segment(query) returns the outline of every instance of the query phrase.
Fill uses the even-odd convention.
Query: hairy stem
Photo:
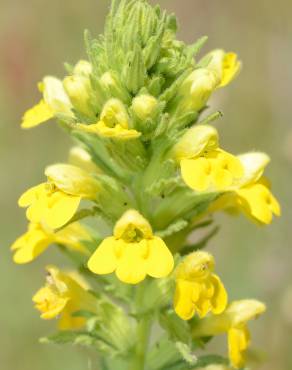
[[[150,332],[151,328],[152,320],[151,314],[147,313],[138,314],[142,304],[145,287],[145,281],[141,286],[137,287],[137,291],[135,303],[135,307],[137,314],[136,340],[136,344],[135,346],[133,358],[130,365],[130,370],[145,370],[145,361],[148,345]]]

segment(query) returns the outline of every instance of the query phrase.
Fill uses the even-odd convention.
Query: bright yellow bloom
[[[88,261],[88,266],[91,271],[97,274],[109,274],[115,271],[118,278],[123,282],[131,284],[136,284],[145,279],[146,275],[156,278],[161,278],[166,276],[172,271],[174,263],[173,256],[161,238],[154,236],[150,225],[146,219],[135,210],[128,210],[117,222],[114,229],[114,235],[105,239],[100,245]]]
[[[108,101],[105,105],[101,113],[100,119],[98,123],[89,125],[83,124],[77,124],[76,127],[77,129],[104,137],[111,138],[115,138],[124,140],[133,139],[138,137],[142,134],[137,131],[129,128],[129,117],[127,111],[125,107],[121,101],[113,98]]]
[[[36,126],[56,116],[61,115],[69,117],[72,117],[73,115],[71,111],[72,106],[70,101],[64,89],[61,81],[55,77],[47,76],[43,80],[39,85],[39,89],[43,94],[43,99],[36,105],[25,113],[21,124],[22,128],[31,128]]]
[[[46,285],[42,288],[34,295],[33,300],[35,306],[41,313],[41,318],[47,320],[53,319],[59,317],[59,327],[61,330],[76,329],[80,328],[85,325],[86,320],[83,318],[71,316],[77,311],[84,310],[95,313],[96,309],[96,300],[94,296],[88,292],[88,287],[83,283],[81,279],[76,278],[76,274],[72,276],[59,271],[56,267],[51,266],[47,268],[49,274],[48,276]]]
[[[248,321],[255,319],[260,315],[265,312],[266,308],[263,303],[255,300],[242,300],[232,302],[225,311],[221,315],[208,317],[198,323],[194,328],[193,333],[196,337],[217,335],[224,333],[228,333],[228,339],[229,355],[232,366],[237,369],[244,367],[245,363],[245,357],[246,351],[250,343],[250,335],[247,326]]]
[[[13,257],[14,263],[23,264],[33,261],[35,259],[49,247],[49,245],[54,243],[63,245],[72,250],[88,255],[88,251],[81,241],[86,241],[91,239],[90,236],[84,228],[79,223],[75,222],[57,232],[43,226],[44,225],[30,223],[28,227],[28,231],[22,235],[15,241],[11,247],[11,249],[15,252]]]
[[[272,194],[266,181],[261,177],[267,164],[269,163],[269,157],[263,153],[249,153],[238,157],[242,164],[244,169],[244,173],[241,179],[238,180],[230,190],[230,191],[221,197],[210,207],[210,211],[213,212],[222,209],[237,209],[243,212],[247,217],[260,224],[271,224],[273,217],[273,215],[280,216],[281,212],[280,206],[277,200]]]
[[[184,159],[180,161],[182,178],[189,187],[197,191],[220,191],[225,190],[230,187],[233,183],[243,175],[243,169],[239,160],[234,156],[218,148],[214,150],[206,151],[201,154],[197,157],[189,159]]]
[[[213,273],[215,262],[212,255],[203,251],[199,251],[188,255],[178,267],[176,271],[176,288],[174,300],[174,309],[178,316],[184,320],[189,320],[197,313],[201,318],[207,315],[208,312],[212,312],[215,314],[219,314],[223,312],[227,304],[227,293],[219,277]]]
[[[48,178],[48,182],[33,187],[26,191],[20,198],[18,203],[20,207],[28,207],[26,215],[29,220],[34,223],[42,223],[53,229],[59,228],[67,223],[74,215],[78,208],[82,198],[89,199],[95,199],[100,188],[98,182],[87,174],[86,172],[75,166],[63,164],[48,166],[45,172]]]
[[[220,83],[217,87],[223,87],[227,85],[237,76],[240,71],[242,65],[240,61],[238,61],[236,53],[230,52],[226,53],[223,49],[218,49],[209,53],[205,58],[211,58],[207,68],[214,71],[217,75],[219,77]]]

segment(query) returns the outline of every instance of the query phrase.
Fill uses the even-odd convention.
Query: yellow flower
[[[12,251],[15,252],[13,257],[14,263],[23,264],[33,261],[35,259],[49,247],[49,245],[54,243],[63,245],[72,250],[88,255],[88,251],[81,241],[91,240],[90,236],[84,228],[77,222],[71,224],[57,232],[54,231],[40,224],[29,223],[27,232],[22,235],[15,241],[11,247]]]
[[[227,293],[219,277],[213,273],[215,263],[213,256],[206,252],[198,251],[187,256],[177,268],[176,273],[176,288],[174,300],[174,309],[178,316],[184,320],[189,320],[197,313],[201,318],[207,315],[210,311],[217,315],[223,312],[227,304]]]
[[[173,270],[173,256],[161,238],[153,235],[151,227],[147,220],[135,210],[128,210],[117,222],[114,229],[114,235],[105,239],[100,245],[88,261],[88,266],[91,271],[97,274],[109,274],[115,271],[118,278],[123,282],[131,284],[136,284],[145,279],[146,275],[156,278],[161,278],[166,276]]]
[[[26,191],[20,198],[18,203],[20,207],[28,207],[26,215],[29,220],[34,223],[43,223],[53,229],[59,228],[68,222],[74,215],[78,208],[82,198],[89,199],[95,199],[100,188],[98,182],[87,174],[86,172],[77,167],[71,165],[59,164],[47,167],[45,173],[48,178],[48,182],[33,187]]]
[[[61,115],[69,117],[72,117],[73,115],[71,111],[72,107],[71,103],[64,89],[61,81],[55,77],[47,76],[43,80],[39,85],[39,89],[43,94],[43,99],[36,105],[25,113],[21,124],[22,128],[31,128],[36,126],[56,116]]]
[[[280,205],[269,189],[269,184],[261,177],[267,164],[269,163],[269,157],[263,153],[258,153],[254,152],[239,156],[238,157],[242,164],[244,169],[244,173],[241,179],[238,180],[230,190],[230,191],[221,197],[210,207],[210,211],[213,212],[222,209],[232,210],[237,209],[243,212],[247,217],[260,224],[271,224],[273,217],[273,215],[280,216],[281,212]]]
[[[88,292],[88,288],[74,273],[74,277],[60,271],[55,267],[51,266],[47,268],[49,275],[48,274],[46,285],[42,288],[34,295],[33,300],[35,306],[41,313],[41,318],[47,320],[53,319],[59,317],[59,327],[61,330],[76,329],[81,328],[86,322],[84,318],[71,316],[77,311],[84,310],[95,313],[96,309],[96,298]]]
[[[189,187],[197,191],[220,191],[225,190],[233,184],[238,179],[242,177],[243,169],[240,161],[234,156],[218,148],[214,150],[206,151],[196,157],[188,159],[184,159],[180,162],[182,178]]]
[[[103,108],[101,113],[100,120],[95,124],[85,125],[87,124],[77,124],[76,127],[77,129],[104,137],[111,138],[115,138],[125,140],[133,139],[138,137],[142,134],[137,131],[129,128],[129,117],[125,107],[121,101],[113,98],[108,101]]]
[[[209,58],[211,60],[208,64],[207,68],[215,72],[219,78],[220,82],[219,87],[223,87],[227,85],[237,76],[240,71],[242,65],[240,61],[238,61],[236,53],[230,52],[226,53],[224,50],[218,49],[209,53],[205,58]]]
[[[194,327],[193,331],[194,337],[211,336],[226,333],[228,334],[228,339],[229,355],[232,366],[237,369],[244,367],[246,351],[250,343],[250,335],[247,326],[248,321],[255,319],[260,315],[265,312],[266,308],[264,304],[256,300],[242,300],[232,302],[222,314],[217,316],[210,316],[201,321]]]

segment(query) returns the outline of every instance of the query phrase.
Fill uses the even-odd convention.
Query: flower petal
[[[193,287],[192,283],[182,279],[178,279],[177,281],[174,299],[174,307],[175,311],[180,318],[184,320],[188,320],[192,318],[194,315],[196,310],[195,305],[192,300],[193,292]]]
[[[247,329],[248,328],[241,329],[235,328],[231,328],[228,333],[228,340],[229,354],[230,360],[233,366],[237,369],[244,367],[245,363],[245,352],[249,344],[249,333]]]
[[[147,274],[155,278],[159,278],[166,277],[172,271],[174,266],[174,262],[172,254],[162,239],[154,236],[153,238],[148,241],[149,255],[146,264]]]
[[[44,193],[45,189],[45,183],[42,183],[29,189],[21,195],[21,196],[18,201],[18,205],[21,207],[27,207],[40,198],[40,196]]]
[[[93,272],[97,274],[109,274],[115,271],[118,261],[116,253],[115,248],[119,248],[119,242],[113,237],[109,237],[104,239],[97,249],[90,258],[88,262],[88,268]]]
[[[214,314],[218,314],[222,313],[225,309],[227,305],[228,297],[225,288],[220,279],[217,275],[213,274],[212,273],[211,280],[211,281],[214,287],[214,292],[213,296],[211,300],[212,308],[213,306],[212,311]]]
[[[39,225],[30,224],[28,231],[15,241],[11,248],[11,249],[16,251],[13,257],[14,262],[20,264],[31,262],[33,260],[39,255],[52,243],[54,239],[52,235],[47,233],[43,231]]]
[[[207,189],[209,185],[210,181],[209,174],[211,170],[211,166],[207,159],[203,158],[199,158],[197,159],[185,159],[180,162],[181,170],[182,177],[186,184],[191,188],[198,191],[203,191]]]
[[[124,243],[124,249],[118,263],[116,274],[119,279],[120,280],[125,283],[132,284],[136,284],[140,282],[145,279],[146,275],[147,257],[147,245],[145,240],[140,241],[142,242],[136,243]]]
[[[60,227],[66,224],[73,217],[77,210],[81,201],[81,197],[67,194],[60,191],[57,191],[51,195],[48,195],[48,207],[44,211],[44,220],[47,225],[51,228],[55,229]]]
[[[25,113],[22,120],[21,127],[26,129],[34,127],[52,118],[53,118],[54,115],[52,110],[44,100],[41,100],[39,103],[32,108],[25,112]]]

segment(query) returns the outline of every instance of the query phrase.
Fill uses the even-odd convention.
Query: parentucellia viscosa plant
[[[38,86],[43,96],[39,103],[25,113],[21,127],[29,129],[55,117],[76,144],[70,152],[68,163],[57,163],[46,168],[44,182],[29,189],[19,198],[19,206],[27,209],[28,229],[12,246],[15,262],[21,264],[32,262],[53,243],[68,257],[74,266],[69,272],[48,265],[45,285],[34,295],[33,302],[44,320],[57,319],[59,331],[41,341],[63,344],[70,343],[89,346],[96,350],[98,368],[105,370],[182,370],[203,368],[218,369],[244,368],[250,339],[247,323],[266,311],[263,303],[252,299],[229,302],[223,283],[215,271],[215,262],[212,255],[202,250],[217,230],[213,225],[213,214],[219,211],[240,212],[259,225],[270,224],[274,215],[280,216],[280,206],[271,193],[268,181],[262,176],[270,157],[258,151],[236,156],[220,148],[218,132],[210,123],[221,116],[220,112],[207,112],[207,102],[211,95],[231,82],[242,68],[236,54],[217,49],[200,59],[195,58],[206,40],[205,36],[190,46],[176,39],[177,23],[174,15],[168,15],[157,6],[153,7],[143,0],[113,1],[106,23],[104,34],[94,40],[87,31],[85,37],[88,60],[82,60],[73,66],[66,64],[68,76],[61,80],[47,75]],[[229,359],[216,355],[202,354],[212,337],[225,333],[228,339]],[[197,233],[196,243],[189,237]]]

